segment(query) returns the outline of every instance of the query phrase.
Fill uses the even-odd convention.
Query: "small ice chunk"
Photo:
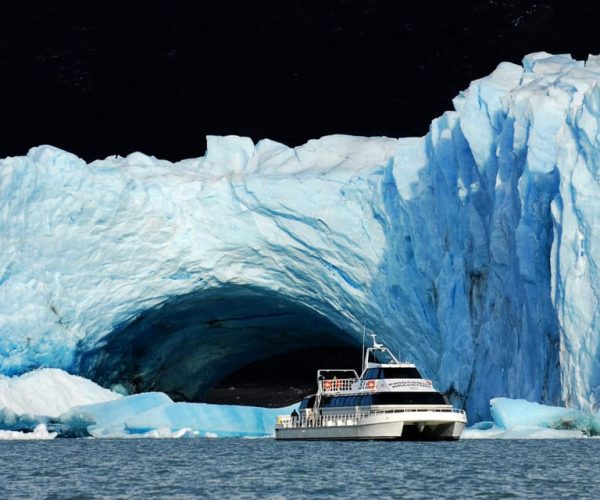
[[[33,432],[25,432],[4,430],[0,430],[0,440],[51,440],[57,437],[57,432],[49,432],[44,424],[40,424],[36,426]]]

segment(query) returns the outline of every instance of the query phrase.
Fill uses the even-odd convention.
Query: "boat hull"
[[[448,418],[439,419],[439,415],[433,416],[425,412],[422,416],[411,414],[410,418],[402,414],[392,414],[374,415],[355,421],[350,418],[330,419],[323,425],[287,425],[277,426],[275,430],[275,438],[279,440],[420,440],[458,440],[464,429],[466,421],[451,414]]]

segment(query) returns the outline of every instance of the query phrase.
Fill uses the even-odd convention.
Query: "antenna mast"
[[[361,376],[364,371],[365,357],[365,338],[366,332],[364,324],[363,323],[363,328],[362,345],[362,349],[361,368]]]
[[[376,334],[373,333],[369,335],[373,338],[373,347],[376,348],[381,348],[382,346],[381,344],[377,343],[376,338]]]

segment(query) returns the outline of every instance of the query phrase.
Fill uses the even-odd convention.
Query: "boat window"
[[[383,378],[411,379],[420,379],[422,378],[420,374],[416,368],[412,367],[395,367],[393,368],[383,368]]]
[[[357,403],[361,406],[368,406],[372,404],[372,395],[365,395],[367,396],[361,396],[359,399],[359,403]]]
[[[442,394],[435,392],[390,392],[386,393],[382,393],[373,395],[373,405],[379,405],[404,404],[446,404],[446,403]]]
[[[380,373],[381,369],[379,368],[371,368],[366,371],[364,377],[361,378],[366,379],[376,379],[380,378]]]
[[[340,407],[353,406],[357,404],[357,397],[351,396],[339,396],[337,397],[322,397],[321,402],[321,407]]]
[[[315,400],[315,396],[311,396],[303,399],[300,404],[299,409],[313,408]]]
[[[415,367],[392,367],[390,368],[371,368],[367,370],[362,378],[363,380],[374,379],[394,378],[401,379],[421,379],[422,377]]]
[[[360,406],[383,405],[430,404],[448,404],[447,400],[442,394],[435,392],[388,392],[376,394],[359,396],[322,397],[321,402],[321,407],[341,407]],[[314,396],[303,400],[299,409],[310,408],[314,407]]]

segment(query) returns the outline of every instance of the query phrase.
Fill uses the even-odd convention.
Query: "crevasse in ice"
[[[384,343],[417,363],[456,403],[465,405],[473,422],[489,416],[488,400],[499,395],[590,409],[600,405],[599,307],[599,197],[600,60],[575,61],[568,56],[537,53],[525,57],[522,66],[503,62],[491,75],[474,82],[453,101],[455,109],[434,120],[426,137],[401,139],[328,136],[293,149],[266,139],[255,145],[248,137],[209,137],[206,156],[174,163],[135,153],[87,164],[70,153],[48,146],[35,147],[25,156],[0,160],[0,371],[5,374],[21,373],[40,366],[64,368],[105,384],[147,389],[161,382],[160,390],[183,393],[191,400],[236,367],[260,358],[268,345],[271,353],[346,339],[359,345],[363,327],[377,331]]]

